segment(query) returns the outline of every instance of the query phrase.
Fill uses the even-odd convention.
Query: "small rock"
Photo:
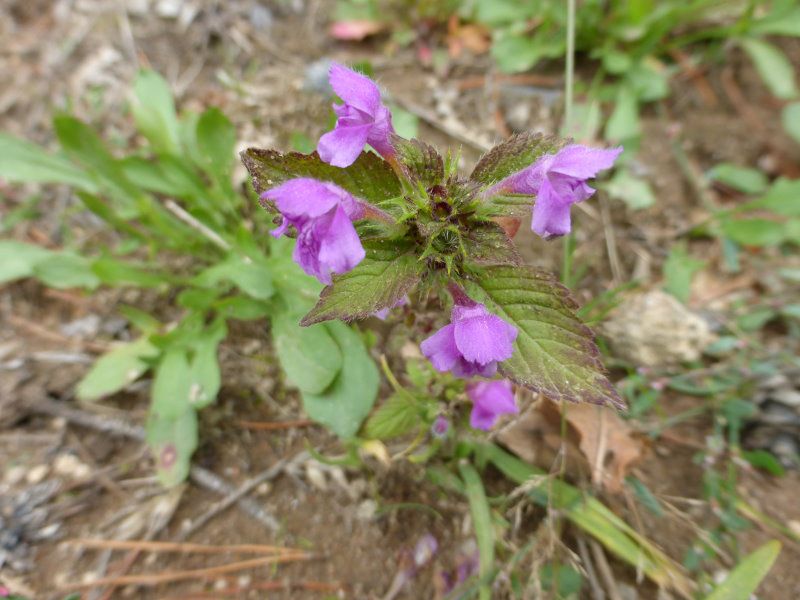
[[[264,482],[257,486],[255,491],[257,495],[265,496],[269,494],[272,488],[271,484],[268,482]]]
[[[26,479],[27,483],[34,485],[39,483],[43,481],[49,472],[49,465],[38,465],[30,469],[27,474]]]
[[[304,82],[303,86],[305,90],[331,95],[332,90],[328,81],[328,73],[333,61],[327,58],[322,58],[307,65],[304,74]]]
[[[359,504],[356,510],[356,518],[363,521],[368,521],[372,520],[375,515],[377,511],[377,504],[374,500],[370,499],[366,499]]]
[[[4,483],[11,487],[15,486],[24,480],[28,471],[27,468],[21,465],[17,465],[9,468],[6,472],[4,476]]]
[[[57,456],[53,463],[55,473],[78,480],[83,480],[88,478],[91,474],[91,468],[73,455],[68,453],[64,453]]]
[[[615,309],[603,326],[603,333],[608,336],[615,355],[637,365],[655,367],[697,360],[714,337],[707,322],[691,311],[672,296],[660,290],[630,296]]]
[[[155,10],[157,15],[163,18],[177,18],[181,11],[183,4],[183,0],[159,0],[156,5]]]
[[[310,461],[305,464],[305,471],[306,477],[311,484],[318,489],[325,491],[328,489],[328,484],[324,473],[314,462]]]
[[[260,4],[254,4],[250,10],[249,19],[255,30],[265,30],[270,28],[274,22],[273,14],[269,8]]]

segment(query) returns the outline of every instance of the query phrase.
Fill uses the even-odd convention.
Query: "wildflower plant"
[[[570,206],[589,198],[595,191],[585,182],[612,165],[622,149],[591,149],[556,137],[530,133],[516,134],[485,154],[468,177],[458,174],[459,155],[449,151],[444,157],[424,141],[400,138],[393,130],[390,114],[382,103],[379,88],[371,79],[335,63],[330,70],[330,83],[342,102],[333,106],[338,118],[335,128],[321,137],[316,153],[307,154],[250,148],[241,154],[263,206],[275,214],[275,235],[296,236],[294,261],[325,285],[316,305],[299,322],[306,327],[331,320],[352,321],[379,314],[405,303],[420,306],[434,298],[451,320],[421,342],[421,350],[436,369],[470,381],[466,390],[473,403],[472,426],[488,430],[499,415],[517,412],[509,382],[486,382],[497,374],[522,387],[558,400],[624,406],[605,374],[591,330],[575,315],[577,306],[567,290],[551,274],[525,264],[513,242],[509,223],[530,217],[533,231],[548,240],[570,232]]]

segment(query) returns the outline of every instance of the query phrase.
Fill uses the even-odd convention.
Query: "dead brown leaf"
[[[565,440],[561,440],[561,404],[542,398],[511,425],[498,433],[498,440],[521,458],[549,470],[562,445],[567,455],[567,475],[574,476],[581,474],[590,475],[594,485],[614,494],[622,491],[625,476],[633,464],[642,457],[644,446],[627,422],[620,418],[615,410],[607,407],[588,404],[568,404],[565,408],[567,435]]]

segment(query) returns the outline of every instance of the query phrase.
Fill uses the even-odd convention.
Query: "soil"
[[[554,76],[552,87],[458,87],[468,78],[494,74],[489,57],[464,54],[452,59],[446,74],[421,65],[413,48],[402,48],[384,36],[361,44],[337,43],[325,34],[330,6],[322,1],[258,2],[130,2],[128,12],[101,0],[62,2],[9,0],[0,7],[0,71],[9,77],[0,93],[0,129],[53,147],[50,114],[65,107],[100,128],[105,137],[121,147],[131,142],[132,130],[125,99],[138,65],[154,67],[169,79],[183,108],[221,107],[237,125],[241,145],[286,148],[297,131],[313,139],[325,130],[329,99],[309,88],[308,66],[325,57],[349,62],[371,58],[379,81],[400,104],[433,113],[438,124],[420,121],[420,136],[442,148],[456,144],[444,123],[457,123],[474,143],[464,145],[464,169],[469,169],[486,146],[520,125],[546,131],[556,128],[560,66],[545,66],[541,74]],[[142,539],[154,522],[156,504],[169,498],[152,478],[152,461],[139,442],[75,425],[32,408],[43,397],[72,406],[75,385],[118,325],[117,305],[126,303],[165,312],[163,297],[127,291],[86,294],[48,291],[31,281],[0,287],[0,464],[0,489],[8,497],[41,482],[57,481],[66,489],[49,504],[45,522],[59,529],[19,543],[26,568],[0,567],[0,583],[31,598],[64,598],[67,588],[116,571],[126,553],[116,552],[104,568],[100,553],[64,543],[75,538]],[[263,581],[291,582],[296,587],[268,592],[274,598],[384,598],[418,540],[430,533],[438,540],[439,551],[398,598],[435,598],[441,591],[441,572],[452,570],[469,550],[473,531],[465,498],[428,481],[424,467],[367,458],[362,469],[323,465],[307,459],[255,490],[251,497],[280,524],[274,531],[234,507],[221,512],[187,540],[204,544],[273,544],[312,551],[310,561],[149,587],[124,586],[112,589],[105,598],[263,598],[267,592],[244,588]],[[784,136],[775,117],[777,107],[743,56],[732,49],[703,75],[716,100],[709,100],[695,80],[677,75],[669,102],[645,111],[639,165],[660,199],[654,207],[634,212],[607,197],[577,215],[578,248],[575,261],[586,269],[574,289],[581,302],[634,277],[647,286],[657,283],[670,242],[704,215],[699,193],[679,164],[673,145],[683,147],[692,167],[702,171],[721,161],[760,166],[772,175],[798,176],[800,149]],[[335,438],[313,425],[272,432],[248,430],[241,422],[303,419],[297,394],[283,385],[263,327],[250,326],[229,337],[221,347],[225,382],[218,404],[202,413],[202,441],[194,463],[237,485],[284,459],[290,461],[310,449],[333,457],[343,452]],[[645,457],[632,471],[657,497],[672,503],[678,511],[659,518],[618,496],[604,496],[606,503],[680,563],[697,539],[698,529],[716,522],[715,508],[703,500],[703,468],[695,459],[713,425],[700,416],[670,428],[671,435],[649,443]],[[96,239],[96,224],[74,215],[65,229],[63,213],[74,206],[65,188],[11,187],[0,182],[4,212],[36,192],[42,218],[14,228],[15,237],[56,247],[68,239]],[[740,494],[772,519],[791,528],[800,524],[800,474],[792,470],[780,479],[743,466]],[[179,540],[185,527],[221,498],[191,482],[177,493],[177,511],[153,535],[158,540]],[[766,600],[800,597],[800,545],[783,536],[784,550],[758,595]],[[149,554],[137,558],[128,574],[198,569],[221,564],[220,556]],[[142,424],[147,409],[147,388],[142,385],[88,410]],[[537,266],[557,270],[562,244],[542,244],[523,226],[517,241],[526,257]],[[657,590],[636,582],[636,574],[626,565],[612,563],[615,576],[638,598],[657,598]],[[660,410],[666,418],[697,406],[703,400],[666,393]],[[539,529],[543,513],[524,507],[522,526],[514,529],[512,545]],[[748,552],[777,534],[755,526],[741,533],[739,552]],[[724,283],[719,250],[713,242],[693,240]],[[57,465],[63,455],[74,456],[93,473],[88,477]],[[64,327],[98,316],[86,334],[64,334]],[[491,476],[490,495],[511,491],[509,483]],[[800,64],[800,43],[782,44],[795,64]],[[605,235],[614,229],[617,258],[611,261]],[[745,269],[762,264],[765,256],[744,256]],[[720,202],[732,201],[726,190],[711,190]],[[405,325],[388,323],[385,335]],[[173,5],[184,7],[176,16],[166,10]],[[88,590],[82,598],[102,597]],[[694,290],[696,305],[704,290]]]

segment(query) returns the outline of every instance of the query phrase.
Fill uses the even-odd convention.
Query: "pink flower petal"
[[[369,135],[371,125],[358,125],[354,126],[337,124],[334,130],[321,136],[317,148],[320,158],[325,162],[338,167],[348,167],[356,160],[363,149]]]
[[[369,78],[338,63],[332,63],[329,73],[329,81],[334,91],[345,103],[353,106],[373,116],[375,115],[381,103],[380,91],[376,84]]]
[[[454,340],[454,324],[448,324],[423,341],[420,346],[422,352],[431,362],[436,369],[441,372],[445,372],[453,368],[453,367],[461,357]]]
[[[556,154],[549,171],[559,173],[583,180],[595,177],[599,171],[611,168],[615,160],[623,151],[622,147],[607,149],[592,148],[580,145],[571,145],[564,148]]]

